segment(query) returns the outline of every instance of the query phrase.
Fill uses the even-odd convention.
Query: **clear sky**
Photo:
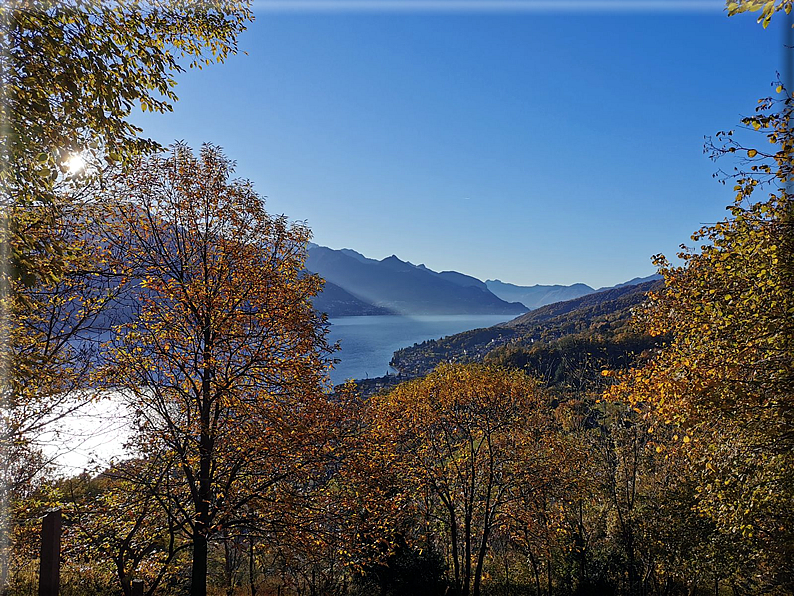
[[[673,254],[701,224],[723,218],[734,193],[711,178],[718,167],[703,154],[704,136],[737,126],[740,116],[752,114],[758,98],[774,93],[771,84],[782,61],[782,18],[763,31],[750,14],[727,18],[720,2],[495,2],[415,4],[378,0],[374,3],[254,3],[256,20],[238,42],[242,53],[219,65],[180,75],[174,112],[166,115],[133,115],[145,134],[165,144],[180,139],[196,148],[205,141],[220,145],[267,200],[268,210],[309,222],[316,243],[334,248],[349,247],[375,259],[395,254],[416,264],[524,285],[583,282],[598,288],[652,273],[651,254]]]

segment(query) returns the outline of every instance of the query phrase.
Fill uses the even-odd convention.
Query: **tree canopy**
[[[611,392],[618,398],[651,404],[664,423],[681,425],[684,430],[677,437],[691,452],[704,476],[699,489],[698,505],[726,531],[751,543],[769,585],[794,586],[789,565],[794,548],[792,501],[794,497],[794,444],[792,430],[794,423],[794,313],[792,199],[789,193],[794,142],[789,124],[794,103],[791,94],[780,85],[776,88],[785,98],[761,100],[756,114],[741,121],[747,129],[762,132],[772,148],[746,146],[730,131],[719,133],[711,153],[716,157],[739,155],[739,164],[728,178],[735,181],[736,199],[726,220],[702,228],[691,238],[702,245],[682,250],[682,266],[673,266],[662,256],[656,257],[667,286],[654,294],[640,316],[650,334],[666,334],[671,341],[645,366],[626,376]],[[766,192],[767,196],[759,200],[756,195]]]
[[[322,434],[330,409],[323,392],[328,349],[322,317],[312,309],[311,298],[321,290],[321,280],[303,269],[309,233],[306,227],[266,213],[261,199],[247,182],[230,180],[232,165],[219,150],[206,144],[197,158],[183,145],[176,145],[168,157],[141,158],[131,172],[110,183],[107,217],[111,222],[106,240],[119,260],[119,267],[129,267],[130,285],[123,297],[128,319],[116,327],[111,372],[115,389],[122,392],[139,415],[140,449],[178,476],[183,490],[161,496],[187,526],[193,554],[191,595],[206,594],[207,546],[220,532],[255,527],[257,518],[267,518],[279,485],[297,483],[317,465],[326,441]],[[154,480],[163,474],[145,467],[144,471]]]
[[[224,0],[188,3],[168,0],[125,0],[109,3],[86,0],[11,0],[0,5],[0,122],[3,128],[0,137],[0,182],[6,231],[3,242],[9,245],[13,275],[31,282],[34,276],[55,276],[62,267],[58,258],[47,263],[40,256],[66,250],[46,233],[57,213],[41,219],[27,210],[40,202],[59,203],[66,180],[100,170],[110,163],[127,161],[134,156],[157,148],[156,142],[138,137],[140,130],[127,119],[134,107],[157,112],[171,111],[175,99],[176,74],[185,69],[222,61],[237,51],[237,37],[253,17],[246,0]],[[70,158],[77,154],[88,166],[80,172],[70,171]]]

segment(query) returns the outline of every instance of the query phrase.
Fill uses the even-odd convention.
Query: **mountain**
[[[610,287],[604,287],[597,290],[598,292],[610,289],[616,288],[620,288],[625,286],[638,285],[650,281],[656,281],[664,278],[659,273],[644,277],[636,277],[626,282]]]
[[[495,280],[488,280],[484,283],[492,293],[504,300],[520,302],[529,308],[534,309],[557,302],[572,300],[593,293],[628,286],[638,285],[650,281],[662,279],[661,275],[654,274],[646,277],[637,277],[623,283],[614,286],[595,289],[583,283],[577,283],[569,286],[561,285],[544,285],[520,286]]]
[[[505,300],[518,301],[531,309],[538,308],[547,304],[574,299],[596,291],[586,284],[578,283],[570,286],[558,285],[544,285],[520,286],[495,280],[486,280],[486,286],[492,293]]]
[[[410,377],[427,374],[442,362],[464,362],[479,361],[496,350],[508,346],[531,345],[536,342],[547,342],[577,334],[614,335],[627,329],[634,308],[643,302],[648,291],[663,288],[663,282],[657,280],[622,286],[588,294],[572,300],[546,305],[500,325],[468,331],[436,340],[431,340],[396,351],[391,363],[402,375]]]
[[[393,255],[382,260],[370,259],[350,249],[336,250],[311,244],[308,247],[307,269],[320,275],[334,286],[329,286],[332,292],[336,292],[335,286],[359,301],[363,305],[369,305],[392,313],[433,315],[442,314],[500,314],[517,315],[528,310],[522,303],[505,301],[490,292],[483,282],[475,278],[455,272],[435,272],[422,265],[417,266]],[[343,316],[335,309],[341,302],[347,307],[346,314],[355,309],[353,302],[337,293],[339,300],[334,296],[328,299],[321,295],[315,302],[316,307],[332,316]],[[322,308],[323,300],[327,309]],[[370,314],[363,311],[357,314]]]
[[[387,309],[362,301],[340,287],[326,280],[324,287],[323,292],[316,297],[313,302],[314,308],[318,311],[327,313],[331,316],[338,316],[390,315],[395,313]]]

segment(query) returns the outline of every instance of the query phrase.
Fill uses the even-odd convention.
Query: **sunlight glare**
[[[72,176],[76,175],[80,173],[85,169],[86,163],[84,159],[81,155],[77,154],[73,154],[68,157],[64,164],[68,169],[68,175]]]

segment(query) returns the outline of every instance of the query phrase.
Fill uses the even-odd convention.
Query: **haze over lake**
[[[486,327],[513,319],[514,315],[502,314],[500,315],[424,315],[404,316],[394,315],[341,317],[330,319],[331,324],[329,338],[331,343],[340,341],[341,350],[335,354],[340,361],[331,372],[331,379],[334,384],[339,384],[350,378],[357,379],[383,376],[388,372],[392,374],[397,372],[388,365],[395,350],[431,339],[435,339],[472,329]]]

